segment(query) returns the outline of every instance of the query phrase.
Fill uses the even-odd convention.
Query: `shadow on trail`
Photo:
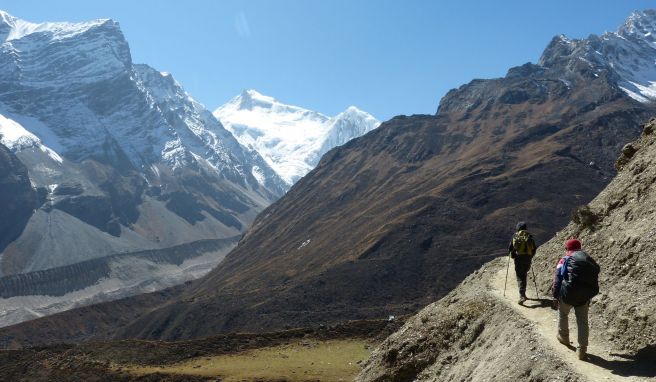
[[[588,356],[589,362],[603,368],[609,370],[614,374],[627,377],[631,376],[642,377],[656,377],[656,345],[649,345],[639,350],[635,355],[610,354],[624,359],[620,360],[607,360],[596,355],[590,354]]]
[[[526,308],[532,309],[541,308],[553,308],[553,304],[551,299],[546,299],[542,298],[540,299],[532,298],[528,298],[527,301],[522,304],[521,305]]]

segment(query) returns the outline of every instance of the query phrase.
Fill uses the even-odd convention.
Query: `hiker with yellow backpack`
[[[511,240],[509,247],[509,255],[514,261],[515,272],[520,296],[518,303],[523,304],[527,299],[526,294],[528,274],[531,267],[531,263],[534,255],[535,255],[537,247],[533,237],[527,230],[527,226],[525,222],[521,221],[516,226],[516,231]]]

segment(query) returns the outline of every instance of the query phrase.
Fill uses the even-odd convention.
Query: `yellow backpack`
[[[531,235],[525,230],[521,230],[513,235],[512,244],[515,251],[518,255],[533,255],[535,251],[535,243]]]

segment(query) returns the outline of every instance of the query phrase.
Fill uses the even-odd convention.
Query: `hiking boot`
[[[527,299],[528,298],[524,295],[520,296],[520,297],[518,301],[518,304],[522,305]]]
[[[569,346],[570,344],[569,338],[561,336],[562,335],[558,334],[557,339],[560,343],[564,345]]]
[[[585,346],[580,346],[577,350],[577,355],[579,360],[587,360],[587,347]]]

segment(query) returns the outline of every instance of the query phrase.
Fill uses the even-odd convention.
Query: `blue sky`
[[[554,35],[563,34],[576,38],[615,30],[633,10],[656,7],[656,1],[559,1],[499,1],[337,0],[278,0],[274,1],[168,0],[57,0],[0,0],[0,8],[28,21],[78,21],[100,18],[112,18],[118,21],[130,44],[134,62],[148,64],[159,70],[171,72],[189,93],[212,110],[247,88],[252,88],[283,101],[333,115],[353,104],[383,120],[399,114],[434,113],[441,97],[449,90],[473,79],[503,76],[510,67],[537,60],[546,45]]]

